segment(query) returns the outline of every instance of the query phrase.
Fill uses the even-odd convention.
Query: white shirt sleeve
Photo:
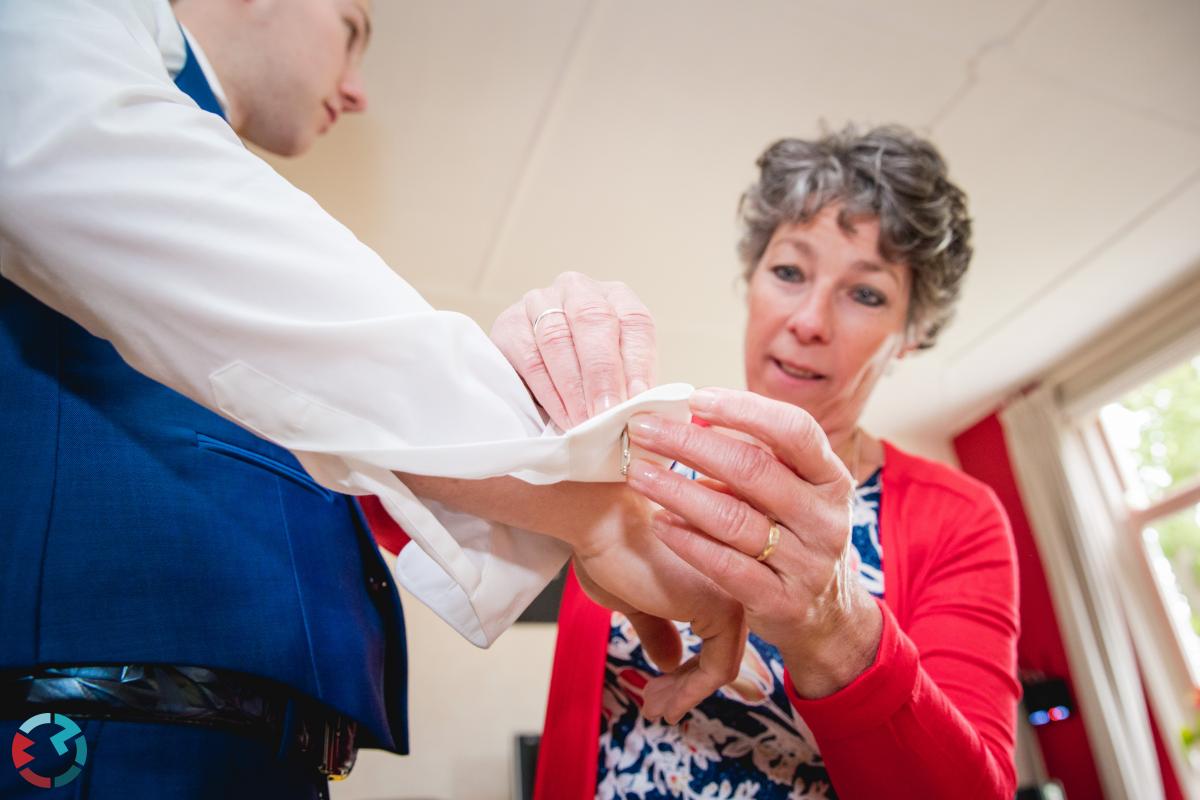
[[[168,77],[152,29],[157,11],[147,0],[60,0],[0,4],[0,274],[113,345],[131,366],[296,454],[315,480],[349,494],[373,493],[421,547],[401,559],[398,577],[470,640],[485,646],[507,627],[566,560],[567,548],[552,540],[420,503],[391,471],[472,478],[512,473],[530,481],[614,480],[615,446],[624,418],[646,404],[685,418],[688,387],[665,387],[563,436],[551,436],[519,378],[477,325],[461,314],[437,310],[315,202],[248,151],[222,119],[198,109]]]

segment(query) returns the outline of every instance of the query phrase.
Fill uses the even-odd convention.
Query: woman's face
[[[879,226],[877,218],[856,219],[853,234],[838,226],[839,206],[827,206],[806,224],[784,223],[775,230],[748,283],[749,316],[745,339],[745,368],[749,390],[805,408],[830,436],[852,431],[875,384],[890,360],[910,351],[905,335],[911,287],[911,270],[906,264],[887,261],[879,254]]]

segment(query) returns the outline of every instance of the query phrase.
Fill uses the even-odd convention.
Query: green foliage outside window
[[[1196,357],[1130,393],[1119,404],[1132,413],[1139,431],[1137,446],[1127,451],[1144,491],[1151,502],[1159,500],[1173,489],[1200,476],[1200,357]],[[1155,532],[1164,555],[1172,565],[1181,589],[1191,602],[1193,627],[1200,634],[1200,547],[1200,507],[1193,507],[1154,522],[1150,526]]]
[[[1136,414],[1140,429],[1139,446],[1131,453],[1137,466],[1138,475],[1151,501],[1159,500],[1169,489],[1200,474],[1200,357],[1196,357],[1132,392],[1120,401],[1122,406]]]

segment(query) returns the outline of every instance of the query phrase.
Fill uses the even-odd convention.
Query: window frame
[[[1200,504],[1200,474],[1172,489],[1161,498],[1143,507],[1133,506],[1127,499],[1127,484],[1112,444],[1097,412],[1076,426],[1076,430],[1082,436],[1091,467],[1109,507],[1109,514],[1120,536],[1126,539],[1138,555],[1140,563],[1135,568],[1141,572],[1143,580],[1154,587],[1153,603],[1140,605],[1139,609],[1126,608],[1126,615],[1139,611],[1143,614],[1152,609],[1155,614],[1155,620],[1148,620],[1160,630],[1170,630],[1173,647],[1166,648],[1176,668],[1189,676],[1192,689],[1200,688],[1200,660],[1189,657],[1188,652],[1197,648],[1190,646],[1170,605],[1171,600],[1157,573],[1143,542],[1144,529],[1154,522]],[[1147,655],[1139,652],[1139,659],[1144,660]]]
[[[1184,726],[1196,725],[1199,680],[1141,537],[1144,526],[1176,508],[1183,508],[1199,489],[1191,481],[1144,508],[1135,508],[1128,502],[1120,466],[1100,423],[1101,408],[1200,352],[1200,270],[1194,270],[1108,327],[1106,333],[1084,344],[1044,373],[1038,382],[1052,393],[1063,434],[1073,440],[1083,456],[1083,467],[1102,508],[1097,509],[1120,556],[1111,568],[1141,676],[1143,691],[1155,719],[1171,765],[1186,794],[1200,795],[1200,750],[1184,748],[1180,734]]]

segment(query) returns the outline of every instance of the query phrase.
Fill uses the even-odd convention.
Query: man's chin
[[[274,155],[285,157],[296,157],[302,155],[311,149],[317,138],[318,134],[316,130],[294,130],[292,131],[250,131],[240,132],[242,137],[257,147]]]
[[[297,157],[309,152],[315,143],[317,138],[317,134],[308,134],[290,139],[280,144],[278,149],[271,151],[278,155],[286,157]]]

